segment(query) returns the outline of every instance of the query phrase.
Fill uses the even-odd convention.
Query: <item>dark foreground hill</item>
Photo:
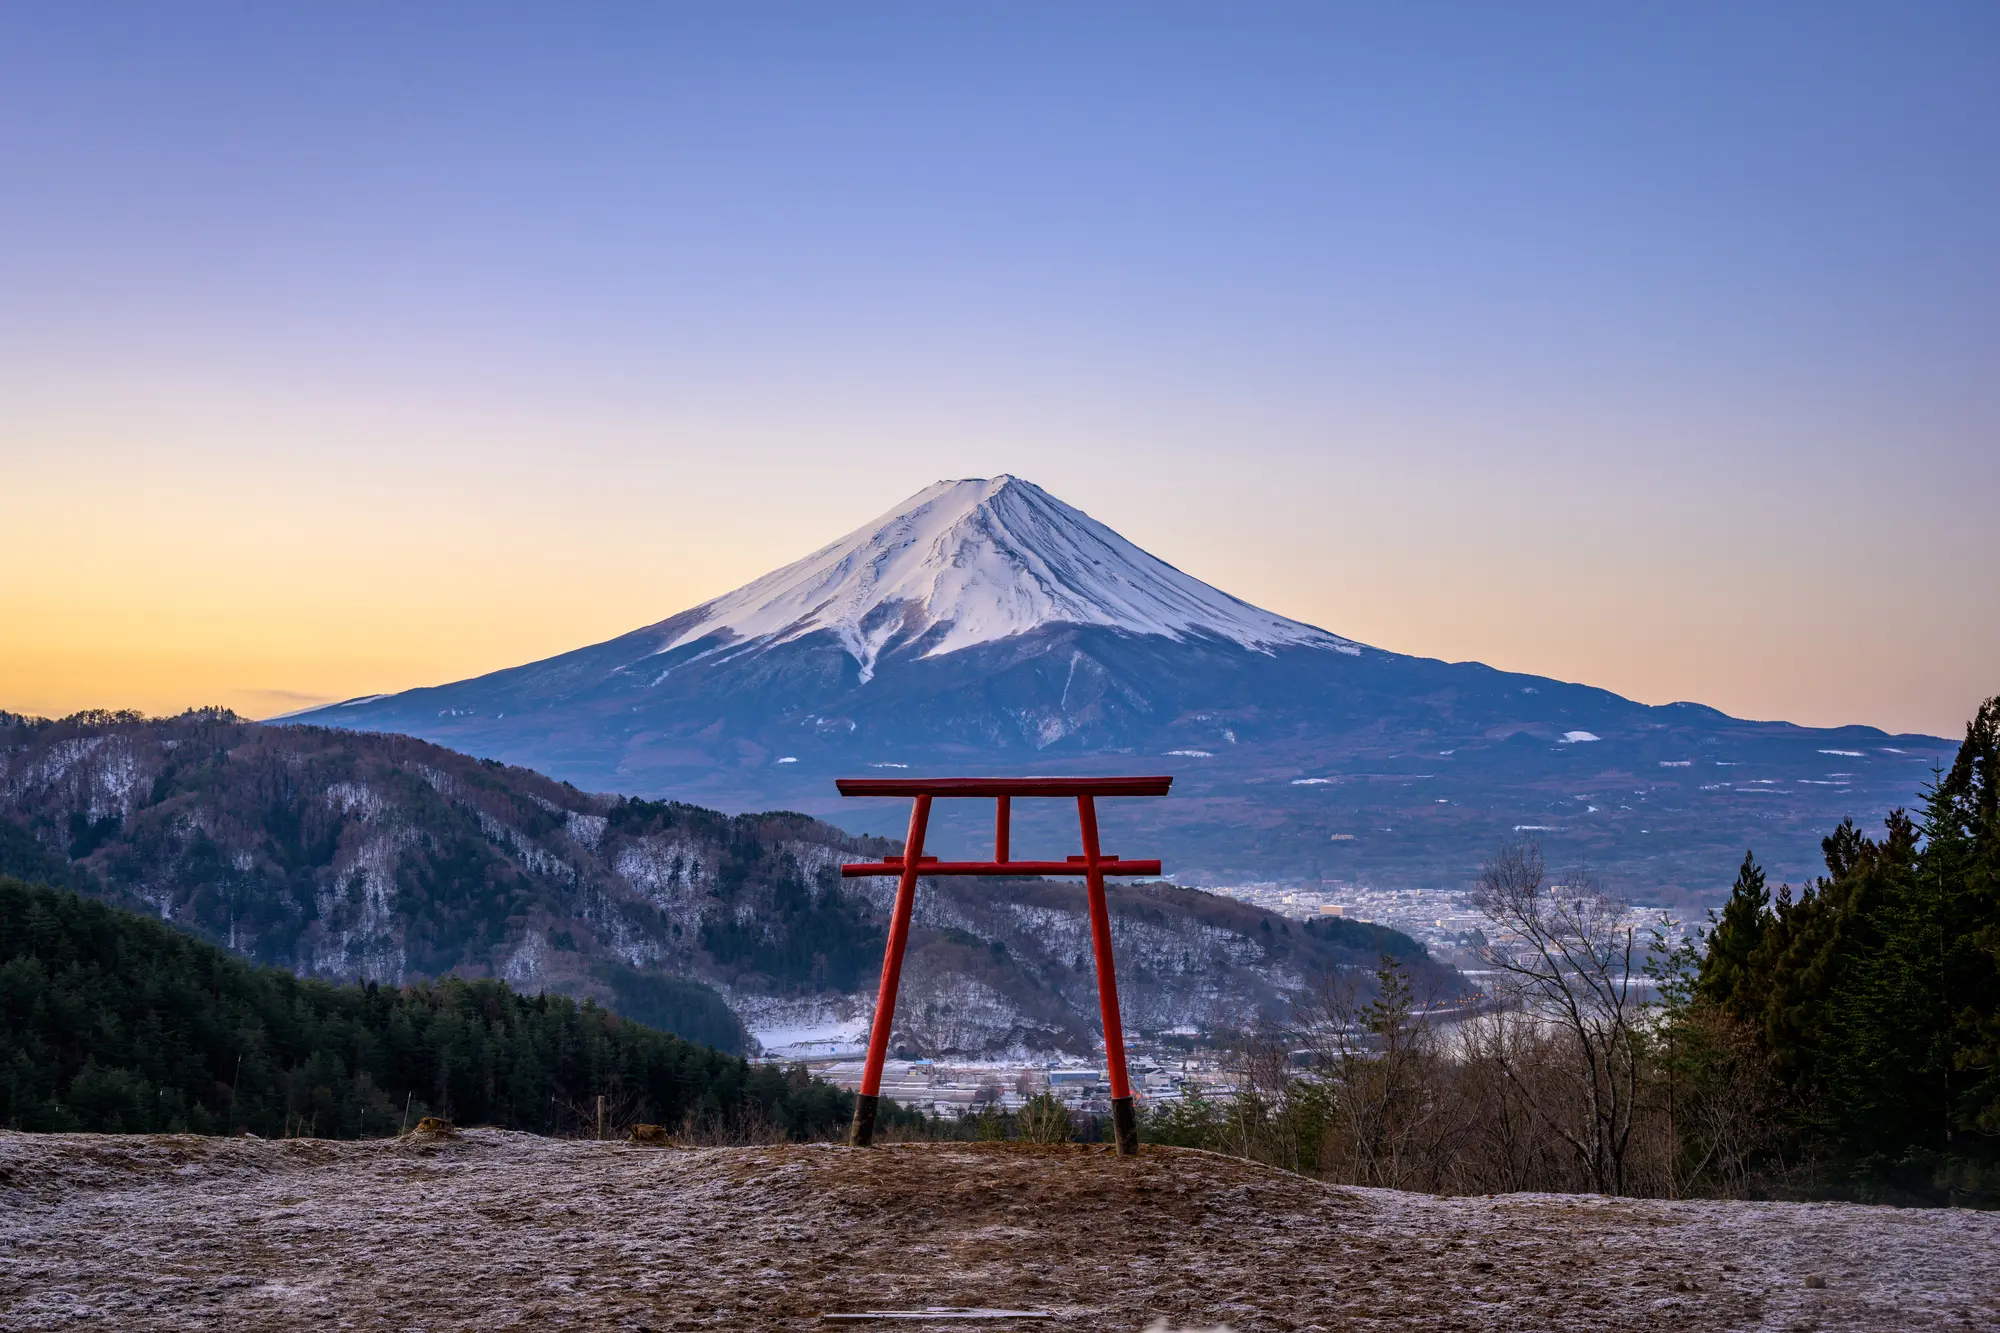
[[[251,964],[160,923],[58,890],[0,878],[0,1125],[17,1130],[178,1131],[342,1138],[388,1135],[431,1114],[550,1134],[590,1125],[602,1096],[617,1119],[814,1138],[838,1130],[852,1112],[849,1094],[772,1066],[758,1066],[557,995],[524,996],[495,981],[338,986]]]
[[[432,1329],[816,1330],[828,1313],[976,1305],[1050,1312],[1050,1319],[972,1324],[995,1328],[1272,1330],[1900,1330],[1989,1328],[2000,1301],[2000,1216],[1962,1211],[1517,1195],[1459,1199],[1335,1187],[1217,1154],[1149,1147],[1131,1161],[1088,1148],[911,1143],[858,1151],[826,1145],[682,1150],[473,1131],[454,1141],[337,1142],[0,1135],[0,1326],[9,1329]],[[909,1320],[886,1327],[966,1327]]]
[[[872,1001],[893,882],[840,879],[842,862],[875,858],[899,844],[855,837],[800,814],[727,816],[685,804],[616,799],[404,737],[244,723],[225,713],[201,712],[171,719],[89,714],[54,723],[0,715],[0,871],[101,891],[252,959],[318,977],[399,985],[421,977],[481,977],[597,1001],[641,1022],[732,1050],[744,1045],[741,1026],[800,1029]],[[1087,1052],[1097,1039],[1096,1000],[1081,887],[1072,881],[947,881],[923,886],[899,1010],[898,1044],[933,1053],[1019,1047]],[[1169,884],[1116,886],[1110,901],[1128,1030],[1217,1029],[1284,1012],[1288,994],[1341,964],[1372,966],[1383,951],[1407,957],[1430,990],[1450,993],[1460,982],[1403,934],[1330,920],[1309,931],[1251,907]],[[1104,826],[1114,851],[1131,803],[1105,803]]]

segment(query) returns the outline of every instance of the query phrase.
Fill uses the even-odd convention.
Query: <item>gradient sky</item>
[[[1173,563],[1248,600],[1382,647],[1584,680],[1651,702],[1694,698],[1743,715],[1954,733],[2000,672],[2000,13],[1985,1],[1912,5],[892,6],[11,5],[0,9],[0,707],[37,712],[226,703],[252,715],[488,671],[612,636],[715,595],[841,534],[941,476],[1026,475]]]

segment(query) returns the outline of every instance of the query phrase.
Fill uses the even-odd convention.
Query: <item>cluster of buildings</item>
[[[1491,947],[1504,952],[1517,940],[1475,908],[1464,891],[1428,889],[1380,889],[1337,883],[1311,889],[1282,886],[1274,883],[1255,883],[1241,886],[1213,887],[1205,891],[1229,897],[1295,920],[1334,917],[1386,926],[1408,935],[1426,947],[1432,956],[1478,979],[1488,964],[1481,950]],[[1630,927],[1643,947],[1662,922],[1659,908],[1632,906],[1625,908],[1618,928]],[[1667,929],[1668,946],[1676,945],[1688,924],[1674,921]]]
[[[1427,889],[1380,889],[1334,882],[1318,888],[1287,887],[1271,882],[1237,886],[1210,887],[1205,891],[1232,898],[1295,920],[1334,917],[1386,926],[1404,933],[1424,944],[1434,957],[1461,967],[1477,966],[1475,950],[1486,942],[1490,922],[1470,904],[1462,892]]]
[[[1111,1107],[1108,1074],[1102,1064],[918,1060],[890,1060],[884,1067],[881,1095],[902,1105],[947,1118],[981,1114],[989,1104],[1002,1111],[1017,1111],[1029,1098],[1047,1092],[1077,1112],[1108,1115]],[[1214,1055],[1208,1053],[1151,1051],[1136,1047],[1128,1051],[1128,1071],[1136,1098],[1143,1104],[1170,1102],[1193,1094],[1209,1097],[1227,1096],[1235,1085]],[[859,1058],[810,1063],[808,1068],[823,1080],[854,1091],[860,1085],[863,1062]]]

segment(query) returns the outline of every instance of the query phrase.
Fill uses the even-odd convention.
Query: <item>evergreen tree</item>
[[[1940,902],[1940,945],[1952,1049],[1950,1068],[1952,1123],[1957,1133],[1975,1136],[2000,1135],[2000,698],[1988,700],[1968,725],[1966,738],[1950,770],[1934,783],[1924,806],[1925,878]]]
[[[1755,1013],[1761,1006],[1761,996],[1756,995],[1749,963],[1760,945],[1769,915],[1770,896],[1764,873],[1748,850],[1720,917],[1711,911],[1707,953],[1701,962],[1696,995],[1735,1014]]]
[[[1981,706],[1949,771],[1938,774],[1924,792],[1921,818],[1893,811],[1880,837],[1867,836],[1848,819],[1822,842],[1827,873],[1796,896],[1784,885],[1767,911],[1762,877],[1749,857],[1710,935],[1698,985],[1700,995],[1759,1031],[1766,1056],[1804,1111],[1798,1128],[1846,1170],[1854,1190],[1879,1197],[2000,1198],[2000,923],[2000,697]]]
[[[1804,1032],[1814,1048],[1818,1112],[1835,1143],[1864,1157],[1894,1160],[1914,1148],[1940,1152],[1947,1146],[1946,1082],[1951,1056],[1940,954],[1940,901],[1929,889],[1919,855],[1917,826],[1903,811],[1890,815],[1883,840],[1863,838],[1839,849],[1853,854],[1844,864],[1829,852],[1829,867],[1841,864],[1842,878],[1820,889],[1830,908],[1818,955],[1810,966],[1818,988],[1819,1012]]]

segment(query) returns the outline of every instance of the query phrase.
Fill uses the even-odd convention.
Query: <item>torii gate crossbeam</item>
[[[918,876],[1082,875],[1085,879],[1110,1085],[1114,1134],[1120,1154],[1135,1155],[1139,1141],[1119,1008],[1104,882],[1107,875],[1158,876],[1162,869],[1158,860],[1126,860],[1101,853],[1094,801],[1098,797],[1165,796],[1171,784],[1170,776],[1089,778],[840,779],[835,783],[842,796],[910,797],[913,802],[904,853],[878,862],[843,865],[843,877],[898,876],[898,882],[861,1087],[856,1103],[849,1143],[858,1147],[872,1144],[883,1067],[886,1057]],[[1015,797],[1075,799],[1084,853],[1061,861],[1015,861],[1010,858],[1011,801]],[[994,860],[942,862],[922,853],[932,799],[991,797],[996,801]]]

